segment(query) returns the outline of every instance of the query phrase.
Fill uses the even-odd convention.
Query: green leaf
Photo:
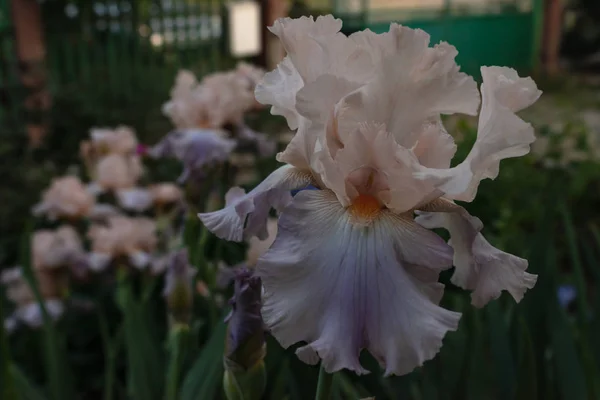
[[[18,397],[6,397],[7,400],[17,399],[22,400],[46,400],[46,398],[43,394],[40,389],[35,386],[27,377],[15,364],[10,366],[10,371],[19,395]],[[3,396],[2,399],[6,399]]]
[[[470,345],[469,358],[467,373],[468,379],[466,383],[466,399],[471,400],[477,400],[487,398],[490,393],[490,387],[487,374],[487,369],[485,368],[489,363],[485,356],[484,336],[482,316],[481,310],[474,309],[469,311],[467,320],[470,333],[469,341]]]
[[[556,378],[558,381],[558,387],[563,399],[588,399],[587,394],[585,376],[577,351],[572,332],[568,321],[564,311],[557,306],[551,319],[549,329],[551,333],[551,344],[554,355],[554,363],[556,371]]]
[[[587,291],[585,282],[584,271],[579,249],[578,242],[572,220],[571,214],[566,204],[563,202],[560,207],[568,243],[570,257],[575,279],[575,283],[577,288],[577,309],[581,325],[587,325],[588,319],[588,305],[586,301],[587,297]]]
[[[287,359],[284,359],[281,366],[275,374],[275,378],[271,388],[269,391],[268,399],[272,400],[279,400],[285,398],[286,393],[287,389],[287,379],[289,372],[289,364]]]
[[[166,396],[167,400],[177,400],[179,388],[181,371],[183,366],[184,356],[189,338],[190,330],[188,326],[184,325],[175,325],[171,330],[169,337],[169,366],[167,372],[167,389]]]
[[[72,398],[73,390],[70,378],[71,374],[66,358],[66,349],[64,338],[60,337],[56,329],[55,325],[46,308],[45,303],[38,286],[30,261],[30,242],[33,230],[33,225],[31,219],[24,229],[23,240],[21,246],[21,253],[20,257],[23,270],[23,276],[32,290],[37,303],[41,310],[43,322],[44,358],[46,372],[53,400],[66,400]]]
[[[555,295],[549,299],[547,306],[548,314],[547,329],[550,333],[550,343],[552,351],[555,370],[554,376],[557,380],[558,388],[562,398],[587,399],[586,381],[585,376],[578,353],[573,333],[569,321],[565,312],[560,306]],[[557,277],[556,257],[550,257],[548,261],[549,272],[554,272],[554,276]],[[581,292],[579,292],[577,297],[581,297]]]
[[[11,372],[11,364],[7,334],[6,330],[3,327],[0,331],[0,398],[10,400],[14,400],[18,399],[17,394],[13,380],[13,375]],[[0,295],[0,321],[4,321],[4,315],[3,313],[4,307],[3,303],[4,299],[2,295]]]
[[[523,317],[518,314],[515,318],[515,324],[517,329],[518,369],[516,394],[515,398],[519,400],[528,400],[538,398],[537,383],[537,371],[538,366],[536,365],[534,349],[531,336],[529,332],[528,326]],[[538,367],[543,368],[543,364]]]
[[[368,393],[364,389],[358,385],[356,385],[350,380],[345,372],[341,371],[336,374],[336,384],[340,393],[342,398],[348,400],[356,400],[365,398],[369,397]]]
[[[464,376],[464,372],[466,363],[467,347],[467,328],[463,322],[458,330],[446,333],[441,351],[439,355],[440,377],[440,389],[439,394],[441,399],[451,399],[456,398],[461,376]],[[450,309],[458,311],[462,310],[464,302],[460,296],[456,296],[453,300],[453,305]]]
[[[215,398],[223,377],[223,357],[226,328],[226,323],[221,321],[215,327],[210,338],[188,373],[185,377],[181,391],[181,400],[211,399]]]
[[[162,397],[164,370],[160,352],[161,344],[154,339],[145,313],[144,304],[137,301],[134,297],[130,284],[126,281],[121,283],[121,287],[123,298],[123,303],[125,338],[128,366],[128,388],[129,394],[133,399],[146,400],[160,399]]]
[[[516,383],[515,368],[510,346],[508,339],[509,337],[507,324],[503,318],[498,299],[489,303],[485,308],[485,312],[489,329],[490,348],[494,364],[493,364],[497,381],[498,394],[500,398],[510,399],[514,398]]]

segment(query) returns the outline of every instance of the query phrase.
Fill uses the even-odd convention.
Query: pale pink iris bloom
[[[460,314],[439,307],[444,287],[437,279],[440,271],[456,266],[452,282],[471,291],[473,305],[482,306],[506,289],[518,302],[537,279],[526,271],[527,261],[494,248],[481,234],[482,222],[453,201],[472,201],[481,179],[497,177],[501,159],[525,155],[534,139],[533,128],[514,113],[534,103],[541,94],[531,78],[521,78],[511,68],[483,67],[480,92],[474,79],[460,71],[455,59],[458,50],[444,42],[429,48],[429,34],[392,23],[388,33],[359,32],[347,37],[339,32],[342,22],[330,16],[316,18],[280,19],[269,29],[280,38],[288,54],[275,71],[267,73],[255,92],[259,102],[272,105],[271,113],[284,116],[296,135],[277,159],[284,164],[248,194],[238,187],[227,192],[225,209],[199,215],[206,226],[221,238],[238,241],[253,235],[265,240],[270,208],[280,211],[277,236],[271,248],[258,260],[257,273],[264,283],[263,317],[272,334],[284,347],[303,342],[296,354],[307,363],[321,362],[328,373],[346,368],[361,374],[367,372],[359,362],[359,353],[366,348],[380,363],[387,374],[405,375],[436,355],[446,332],[457,329]],[[451,169],[450,163],[457,147],[441,122],[441,114],[478,114],[481,93],[482,100],[476,141],[466,160]],[[445,227],[452,237],[448,244],[427,228]],[[300,190],[310,185],[318,190]]]

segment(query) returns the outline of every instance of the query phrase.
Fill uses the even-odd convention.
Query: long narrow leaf
[[[47,400],[40,389],[33,384],[27,377],[15,364],[10,366],[10,371],[19,395],[16,399],[23,400]],[[11,399],[9,396],[7,399]]]
[[[8,341],[5,328],[0,328],[0,398],[10,400],[14,400],[18,399],[17,394],[13,380],[14,380],[10,369],[11,364]],[[3,306],[4,308],[3,298],[0,294],[0,322],[4,322]]]
[[[548,315],[547,328],[550,333],[551,347],[554,358],[555,374],[554,374],[562,398],[567,399],[587,399],[588,395],[586,385],[585,373],[582,366],[581,360],[578,354],[573,332],[566,314],[559,304],[556,296],[549,298],[547,303]],[[557,274],[556,257],[550,257],[548,261],[549,271],[553,273],[556,278]],[[551,248],[550,253],[555,254]],[[581,296],[580,292],[577,296]]]
[[[68,365],[65,357],[66,353],[65,347],[45,306],[45,303],[38,286],[30,261],[30,241],[33,230],[30,223],[26,228],[21,248],[21,262],[24,277],[31,288],[42,313],[43,325],[44,353],[46,372],[53,400],[67,400],[72,398],[72,390]]]
[[[223,377],[223,355],[226,330],[226,323],[220,322],[215,327],[210,338],[197,359],[186,376],[184,380],[181,392],[181,399],[186,400],[209,399],[215,398]]]
[[[498,395],[502,398],[510,399],[514,397],[516,386],[515,368],[508,338],[508,328],[502,316],[498,299],[487,305],[485,310],[489,329],[490,341],[490,348],[494,362],[495,374],[497,381]]]
[[[517,334],[518,362],[517,385],[515,398],[519,400],[526,400],[538,398],[537,383],[538,385],[537,368],[543,368],[543,365],[536,366],[535,355],[531,336],[529,332],[528,326],[522,316],[517,315],[513,324],[516,325]]]
[[[578,294],[576,299],[578,307],[578,313],[581,324],[587,324],[588,318],[588,306],[586,302],[587,294],[587,290],[585,282],[585,276],[577,239],[570,212],[565,203],[561,203],[560,211],[562,215],[569,248],[569,254],[570,256]]]
[[[161,399],[162,395],[164,374],[160,360],[159,352],[161,348],[160,344],[155,342],[145,319],[143,304],[139,304],[135,299],[129,284],[125,283],[123,288],[125,341],[127,345],[128,371],[128,388],[131,398],[141,400]]]

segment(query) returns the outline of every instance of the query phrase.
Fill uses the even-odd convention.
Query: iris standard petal
[[[451,237],[449,244],[454,248],[454,264],[456,269],[452,278],[453,283],[465,289],[472,290],[472,304],[481,308],[491,300],[498,298],[503,290],[507,290],[518,303],[522,299],[527,289],[533,288],[538,276],[525,272],[529,264],[526,260],[500,250],[492,246],[483,236],[480,232],[484,226],[479,219],[471,215],[463,208],[453,203],[443,200],[438,200],[431,207],[438,212],[421,212],[416,221],[423,226],[430,229],[437,228],[443,228],[449,231]]]
[[[438,271],[450,267],[452,251],[437,235],[418,226],[409,215],[401,216],[385,210],[369,224],[356,223],[348,209],[340,205],[331,191],[301,191],[280,215],[278,233],[274,243],[269,250],[258,262],[257,273],[262,278],[265,291],[264,297],[263,318],[273,334],[284,348],[301,341],[307,343],[296,352],[304,362],[316,363],[320,357],[326,370],[331,372],[345,368],[360,373],[368,372],[359,363],[359,354],[363,348],[372,353],[384,367],[387,374],[406,374],[439,352],[445,332],[457,329],[460,314],[438,307],[440,284],[435,283]]]
[[[243,189],[236,187],[230,189],[226,196],[226,204],[223,209],[213,212],[197,214],[208,229],[220,238],[232,241],[241,241],[245,238],[256,236],[262,240],[268,238],[267,223],[268,215],[271,208],[282,210],[292,199],[291,191],[305,186],[312,182],[311,175],[290,166],[283,166],[273,172],[253,190],[246,194]]]
[[[370,121],[384,124],[389,132],[393,134],[399,145],[408,148],[412,147],[417,139],[415,130],[427,119],[444,114],[464,113],[475,116],[480,101],[476,83],[473,78],[461,72],[455,61],[457,50],[447,43],[441,43],[429,48],[429,35],[422,31],[392,24],[388,33],[393,39],[393,46],[386,50],[376,68],[375,78],[359,90],[349,95],[344,99],[347,109],[348,120],[340,122],[340,130],[353,132],[355,123]]]
[[[419,179],[428,180],[445,193],[448,198],[465,201],[471,201],[475,198],[480,181],[487,178],[494,179],[498,176],[500,161],[503,159],[522,156],[530,152],[530,145],[535,139],[533,126],[518,117],[515,113],[533,104],[542,93],[531,78],[521,78],[512,68],[496,67],[481,67],[483,82],[481,90],[483,99],[478,126],[477,139],[471,151],[465,160],[454,168],[446,169],[425,169],[414,176]]]
[[[261,82],[258,83],[255,90],[255,98],[262,104],[271,104],[271,115],[279,115],[285,118],[290,129],[297,129],[299,116],[295,108],[296,94],[302,87],[304,83],[301,77],[288,56],[279,64],[275,70],[265,74]]]

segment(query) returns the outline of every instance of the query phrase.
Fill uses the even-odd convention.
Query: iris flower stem
[[[321,364],[319,375],[315,400],[330,400],[332,392],[333,384],[333,379],[334,375],[327,373]]]
[[[187,339],[188,327],[183,325],[175,325],[171,332],[170,347],[170,358],[167,375],[167,400],[178,400],[178,395],[181,369],[184,353],[185,342]]]

